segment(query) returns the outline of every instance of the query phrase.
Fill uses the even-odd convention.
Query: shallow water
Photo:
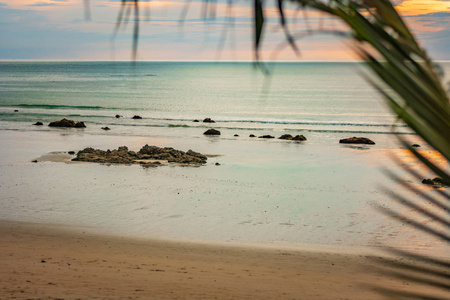
[[[1,151],[1,219],[84,226],[94,231],[129,236],[211,242],[220,242],[300,247],[305,244],[353,247],[379,247],[389,245],[418,250],[433,250],[436,254],[445,251],[440,242],[424,236],[385,217],[374,209],[375,204],[389,204],[389,197],[380,190],[380,186],[399,188],[380,171],[380,165],[390,165],[387,153],[395,150],[375,146],[359,148],[340,145],[336,143],[271,141],[254,139],[215,139],[201,135],[196,141],[170,138],[101,136],[66,133],[64,129],[59,132],[40,133],[15,131],[0,131]],[[139,166],[103,165],[88,163],[30,162],[43,154],[55,151],[76,150],[88,146],[104,149],[124,145],[136,150],[146,143],[162,146],[171,146],[184,150],[188,148],[220,156],[209,158],[206,166],[196,167],[167,166],[147,169]]]
[[[82,226],[94,231],[129,236],[230,243],[301,247],[306,245],[351,247],[372,247],[393,246],[419,251],[432,250],[436,255],[448,251],[440,241],[428,237],[383,215],[373,208],[379,205],[398,208],[382,188],[408,193],[383,172],[383,167],[398,173],[404,181],[411,183],[420,190],[429,189],[405,174],[390,158],[394,154],[409,160],[409,164],[416,165],[399,146],[392,132],[392,115],[386,110],[372,90],[354,72],[357,64],[277,64],[269,93],[263,93],[268,80],[244,64],[148,63],[133,70],[125,63],[0,63],[0,219]],[[208,159],[207,165],[199,167],[166,166],[146,169],[139,166],[98,165],[89,163],[30,162],[52,152],[64,152],[91,147],[107,150],[124,145],[136,151],[146,144],[219,155]],[[66,129],[30,125],[36,121],[49,122],[64,117],[86,122],[86,129]],[[303,142],[250,138],[250,134],[279,136],[286,133],[305,135],[308,140]],[[365,136],[375,141],[376,145],[369,146],[341,145],[338,140],[353,136]],[[420,139],[404,127],[399,127],[403,137],[420,144],[425,152],[429,150]],[[220,138],[204,136],[202,132],[211,127],[221,130]],[[211,116],[217,122],[212,124],[191,121]],[[130,119],[135,114],[142,115],[142,120]],[[421,176],[433,176],[424,169]],[[111,127],[110,131],[100,130],[104,126]],[[114,118],[119,113],[123,118]]]

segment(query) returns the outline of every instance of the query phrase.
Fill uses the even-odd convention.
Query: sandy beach
[[[0,279],[2,283],[0,298],[5,299],[385,299],[366,286],[374,284],[385,287],[411,291],[427,291],[423,287],[377,274],[372,268],[376,263],[372,256],[286,250],[265,248],[229,247],[218,245],[180,243],[157,240],[143,240],[91,234],[79,228],[59,227],[18,222],[0,221]]]

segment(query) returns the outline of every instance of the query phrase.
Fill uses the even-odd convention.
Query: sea
[[[260,245],[275,247],[314,248],[322,250],[397,247],[418,251],[432,251],[439,254],[447,251],[441,241],[425,235],[386,216],[377,208],[385,207],[407,212],[387,191],[401,192],[414,199],[421,197],[405,188],[407,183],[427,192],[432,189],[409,177],[397,163],[404,161],[425,176],[433,176],[397,143],[399,138],[422,145],[421,150],[447,164],[413,132],[393,115],[384,101],[366,80],[371,75],[360,62],[266,62],[263,70],[248,62],[90,62],[2,61],[0,68],[0,219],[7,220],[74,226],[95,232],[127,236],[213,243]],[[207,164],[200,167],[164,166],[155,168],[87,163],[71,163],[68,152],[90,147],[106,150],[124,146],[136,151],[145,144],[196,151],[210,155]],[[47,124],[63,118],[85,122],[86,128],[54,128]],[[349,137],[367,137],[374,141],[376,145],[343,145],[338,140]],[[283,134],[304,135],[308,140],[297,142],[277,139]],[[209,128],[220,130],[221,136],[207,136],[203,134]],[[396,183],[388,171],[398,174],[405,184]],[[442,63],[443,69],[450,72],[450,63]],[[215,123],[202,122],[210,117]],[[270,134],[274,139],[259,138]],[[44,126],[32,125],[39,120]]]

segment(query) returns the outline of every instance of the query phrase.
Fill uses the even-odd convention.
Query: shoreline
[[[335,299],[383,299],[382,295],[368,288],[372,284],[397,289],[405,288],[404,282],[383,276],[375,272],[376,262],[371,256],[312,251],[240,246],[236,247],[213,244],[203,244],[123,237],[89,233],[78,228],[8,221],[0,221],[0,253],[2,264],[0,275],[3,286],[0,290],[0,298],[31,298],[36,299],[51,298],[72,299],[76,298],[89,299],[99,298],[162,299],[302,299]],[[413,283],[407,286],[408,291],[417,288]]]

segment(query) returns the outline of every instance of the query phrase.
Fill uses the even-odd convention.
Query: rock
[[[84,128],[87,126],[83,123],[85,122],[79,122],[75,123],[73,120],[69,120],[64,118],[62,120],[58,121],[51,122],[48,126],[53,127],[73,127],[80,128]]]
[[[33,125],[39,126],[43,126],[43,123],[38,121],[39,122],[34,123]]]
[[[68,154],[71,155],[75,155],[75,151],[68,151]]]
[[[101,129],[106,131],[111,130],[109,127],[101,127]]]
[[[267,139],[276,138],[274,136],[268,135],[265,135],[257,137],[259,138],[263,138]]]
[[[117,114],[116,116],[115,114],[115,118],[121,118],[122,116]]]
[[[194,122],[198,122],[200,121],[196,119],[194,120],[192,121]]]
[[[440,188],[449,186],[445,183],[444,183],[443,179],[439,177],[435,177],[434,179],[423,179],[422,182],[424,184],[429,185],[435,188]]]
[[[304,136],[302,135],[301,135],[297,135],[291,139],[294,141],[304,141],[308,139]]]
[[[216,166],[220,166],[220,163],[218,162],[215,163]]]
[[[122,146],[117,149],[111,150],[102,150],[90,148],[86,148],[78,152],[76,157],[72,161],[82,161],[102,163],[121,164],[139,164],[151,166],[155,166],[161,164],[156,162],[148,162],[144,160],[166,160],[170,162],[182,164],[200,165],[206,163],[207,157],[190,149],[186,152],[168,147],[162,148],[154,146],[144,145],[137,153],[133,151],[129,151],[126,146]]]
[[[219,131],[215,129],[209,129],[202,134],[207,135],[219,135],[221,134],[220,131]]]
[[[277,139],[289,140],[292,140],[293,136],[292,138],[292,135],[288,134],[284,134]]]
[[[51,122],[48,126],[55,127],[73,127],[75,126],[75,122],[74,121],[63,118],[62,120],[58,121]]]
[[[340,143],[349,144],[374,144],[376,143],[367,138],[361,137],[351,137],[353,138],[342,139],[338,142]]]
[[[142,119],[142,117],[138,115],[136,115],[131,118],[133,119]]]
[[[235,134],[234,137],[239,137],[239,135],[237,134]]]
[[[215,121],[210,118],[205,118],[203,121],[203,122],[208,123],[215,123]]]
[[[419,144],[414,144],[410,147],[416,148],[421,147]]]
[[[257,137],[253,134],[250,134],[249,137],[252,138]]]
[[[19,110],[14,110],[14,112],[19,112]]]
[[[36,160],[31,161],[34,163],[35,163],[39,162]]]

